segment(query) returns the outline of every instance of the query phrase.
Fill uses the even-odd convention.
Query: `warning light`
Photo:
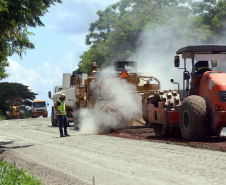
[[[144,84],[144,86],[153,86],[153,84]]]
[[[128,78],[129,77],[127,72],[124,70],[123,71],[121,75],[122,78]]]

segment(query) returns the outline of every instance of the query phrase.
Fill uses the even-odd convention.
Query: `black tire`
[[[113,105],[109,104],[111,103],[105,103],[107,104],[100,105],[100,108],[101,112],[107,113],[112,112],[112,113],[116,112],[116,110]]]
[[[223,129],[223,127],[222,127],[215,129],[215,131],[211,134],[214,136],[220,137],[221,133],[221,132]]]
[[[149,128],[153,127],[151,125],[151,124],[148,119],[148,114],[147,107],[144,107],[143,109],[142,107],[143,119],[145,122],[145,126],[147,126]],[[152,95],[148,97],[147,100],[147,105],[150,104],[151,104],[153,97],[153,95]],[[142,106],[146,106],[144,103]]]
[[[26,117],[25,112],[26,111],[21,111],[20,114],[20,118],[23,119]]]
[[[25,115],[23,113],[20,118],[23,119],[25,119]]]
[[[58,118],[56,119],[54,119],[53,114],[52,112],[51,115],[51,120],[52,126],[58,126]]]
[[[59,123],[58,117],[57,119],[53,119],[52,126],[56,126],[57,127]]]
[[[74,128],[75,130],[79,130],[79,122],[80,118],[79,111],[78,109],[74,114],[73,112],[74,124]]]
[[[158,123],[153,123],[150,125],[152,125],[155,135],[155,136],[160,137],[164,136],[163,131],[163,125]]]
[[[182,105],[180,111],[180,129],[182,137],[187,140],[199,140],[203,138],[204,138],[205,135],[204,120],[207,112],[206,103],[205,99],[199,96],[193,95],[186,98],[185,99],[182,103]]]
[[[115,129],[122,128],[126,125],[126,121],[122,116],[117,110],[114,105],[108,102],[102,102],[98,105],[100,106],[99,108],[102,113],[106,115],[111,115],[116,120],[117,124],[117,125],[112,126],[108,124],[106,124],[105,120],[101,120],[103,121],[99,123],[99,133],[102,134],[113,132]]]
[[[6,120],[9,120],[10,118],[10,112],[8,110],[6,113]]]
[[[152,128],[152,126],[150,122],[149,121],[145,121],[145,126],[149,128]]]

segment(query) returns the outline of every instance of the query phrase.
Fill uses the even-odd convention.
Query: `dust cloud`
[[[200,42],[194,43],[185,42],[183,36],[178,35],[177,30],[182,28],[169,27],[171,26],[166,27],[163,25],[159,25],[153,30],[151,27],[147,29],[141,34],[139,39],[141,44],[141,46],[133,57],[135,58],[138,64],[138,69],[145,75],[150,75],[156,77],[161,83],[161,87],[164,91],[164,89],[177,89],[177,85],[172,84],[169,80],[173,79],[181,84],[182,84],[183,74],[183,70],[178,70],[180,69],[174,67],[174,56],[176,55],[176,51],[182,47],[184,47],[187,45],[191,45],[200,44]],[[180,64],[180,68],[184,67],[184,62],[181,57]],[[188,71],[190,68],[189,62],[187,63]]]
[[[127,83],[124,79],[117,77],[115,72],[110,72],[109,68],[104,70],[95,75],[100,80],[101,91],[97,86],[96,88],[96,83],[91,84],[92,90],[96,92],[100,99],[95,103],[93,108],[85,109],[81,109],[79,116],[79,129],[81,134],[94,134],[107,133],[111,131],[112,129],[116,129],[125,127],[128,122],[135,119],[140,109],[139,105],[140,97],[137,93],[131,93],[132,91],[136,91],[136,87],[134,85]]]

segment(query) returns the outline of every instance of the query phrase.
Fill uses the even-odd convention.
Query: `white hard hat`
[[[66,97],[66,96],[63,92],[62,94],[61,92],[60,97]]]

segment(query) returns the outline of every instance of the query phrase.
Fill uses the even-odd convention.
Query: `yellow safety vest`
[[[65,102],[64,101],[62,102],[59,98],[58,100],[60,103],[59,107],[58,105],[57,107],[58,111],[62,114],[61,115],[66,115]],[[57,115],[59,115],[58,113],[57,111]]]

